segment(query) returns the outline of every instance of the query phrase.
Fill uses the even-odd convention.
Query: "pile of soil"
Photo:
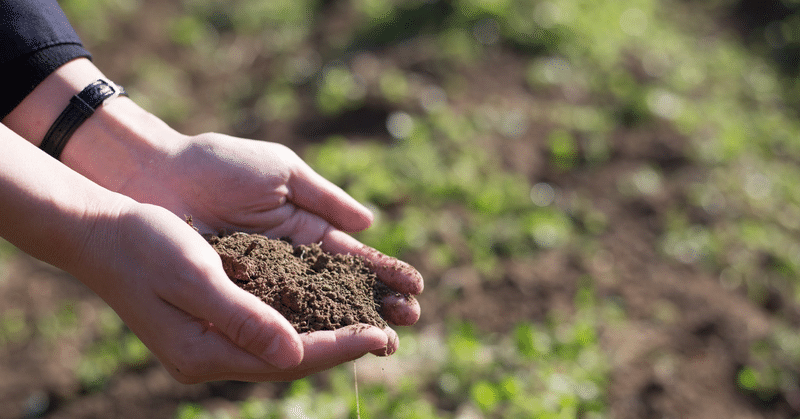
[[[362,323],[382,328],[388,326],[380,314],[382,298],[393,292],[379,280],[369,264],[362,257],[351,255],[334,255],[324,252],[317,244],[293,246],[288,241],[271,239],[258,234],[235,233],[224,237],[212,237],[208,240],[220,256],[225,270],[230,279],[243,289],[255,295],[285,316],[298,332],[333,330],[347,326]]]

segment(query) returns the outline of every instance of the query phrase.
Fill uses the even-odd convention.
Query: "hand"
[[[248,381],[287,380],[299,378],[359,357],[370,351],[394,351],[397,339],[374,326],[361,331],[355,327],[298,335],[285,318],[254,296],[239,288],[227,278],[219,258],[211,247],[180,218],[160,207],[126,201],[122,206],[95,224],[79,268],[74,273],[103,298],[159,359],[171,374],[183,384],[225,379]]]
[[[242,231],[259,233],[275,238],[290,237],[295,244],[321,243],[326,252],[360,254],[373,263],[382,281],[400,293],[415,295],[422,291],[423,283],[420,274],[406,263],[387,256],[360,243],[345,233],[362,230],[372,223],[372,213],[339,188],[316,173],[291,150],[280,144],[256,141],[210,133],[187,138],[171,156],[140,171],[120,188],[120,192],[137,200],[161,206],[180,216],[192,216],[194,225],[203,233]],[[390,313],[392,322],[399,325],[411,325],[419,318],[419,308],[413,300],[400,311]]]
[[[371,327],[357,333],[352,329],[298,335],[283,316],[230,281],[223,270],[221,259],[206,241],[181,219],[164,208],[139,203],[101,187],[50,158],[0,124],[0,168],[0,235],[31,255],[68,271],[103,298],[159,359],[177,380],[186,383],[223,379],[262,381],[294,379],[322,370],[372,351],[394,351],[396,344],[385,331]]]
[[[62,162],[87,178],[112,191],[119,192],[142,202],[165,207],[180,217],[191,215],[201,232],[241,231],[258,232],[274,238],[288,236],[298,245],[321,241],[324,249],[334,253],[350,253],[364,256],[374,264],[382,281],[401,294],[417,295],[423,290],[423,279],[411,266],[365,246],[343,232],[358,231],[370,226],[372,215],[343,191],[314,172],[294,152],[278,144],[239,139],[216,134],[205,134],[194,137],[183,136],[127,98],[119,97],[103,104],[73,135],[62,154]],[[61,66],[34,89],[2,122],[28,141],[38,146],[51,124],[76,92],[103,75],[88,59],[79,58]],[[412,325],[419,317],[419,305],[412,299],[395,298],[386,302],[388,321],[400,325]]]
[[[87,207],[105,199],[109,190],[164,208],[137,204],[92,225],[93,236],[106,237],[106,243],[94,245],[94,264],[48,251],[49,247],[62,249],[57,240],[41,240],[36,234],[14,235],[23,229],[0,229],[29,252],[48,261],[67,269],[101,295],[180,382],[197,382],[215,379],[277,380],[298,378],[371,352],[381,355],[393,353],[398,345],[397,336],[391,329],[361,328],[297,335],[282,316],[228,280],[213,249],[180,218],[189,214],[202,232],[241,231],[259,232],[272,237],[290,236],[296,244],[320,242],[328,252],[361,254],[373,263],[381,280],[399,293],[415,295],[423,291],[422,277],[411,266],[369,248],[345,233],[364,229],[373,221],[370,213],[340,189],[318,175],[285,146],[209,134],[185,138],[127,98],[121,97],[106,102],[74,133],[60,157],[64,164],[85,177],[81,177],[30,149],[21,151],[22,159],[5,149],[0,158],[12,174],[36,168],[26,179],[38,186],[13,189],[16,194],[45,191],[51,196],[65,194],[60,205],[72,209],[76,195]],[[1,122],[36,146],[73,94],[103,75],[88,59],[76,59],[58,68]],[[393,324],[410,325],[419,319],[419,306],[413,298],[391,297],[384,301],[384,316]],[[53,229],[69,230],[63,236],[72,244],[72,237],[86,235],[89,229],[52,217],[51,231],[32,224],[31,228],[53,237]],[[25,207],[16,212],[2,211],[0,217],[16,220],[6,226],[19,225],[44,203],[29,209],[25,200],[9,199],[6,206]],[[76,184],[92,193],[74,192]]]
[[[159,205],[180,216],[191,215],[195,226],[205,233],[232,231],[257,232],[274,238],[290,237],[295,244],[321,242],[324,250],[334,253],[349,253],[363,256],[372,262],[381,280],[400,294],[416,295],[422,291],[423,283],[420,274],[408,264],[385,255],[360,243],[345,232],[357,231],[369,227],[373,215],[350,196],[315,172],[291,150],[279,144],[241,139],[212,133],[183,139],[181,146],[162,161],[140,171],[123,185],[119,191],[140,201]],[[413,297],[390,296],[384,302],[384,314],[389,322],[398,325],[411,325],[418,320],[420,313],[419,305]],[[391,353],[396,349],[397,335],[387,328],[387,338],[395,346],[375,353]]]

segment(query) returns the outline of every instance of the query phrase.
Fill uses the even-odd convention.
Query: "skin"
[[[268,381],[297,379],[367,354],[389,355],[399,347],[395,331],[362,325],[331,331],[298,334],[280,314],[229,281],[215,252],[183,219],[188,214],[203,234],[230,231],[258,232],[273,237],[291,237],[295,243],[321,242],[326,251],[362,255],[374,263],[380,278],[396,291],[414,296],[424,289],[421,275],[409,265],[363,245],[348,234],[368,228],[374,217],[364,206],[312,170],[293,151],[281,145],[208,133],[192,136],[180,134],[124,96],[106,102],[73,135],[58,162],[36,148],[49,127],[74,94],[103,74],[89,61],[82,58],[63,65],[35,89],[0,125],[0,142],[6,152],[0,154],[0,235],[25,251],[76,276],[106,301],[179,382],[190,383],[218,380]],[[416,299],[391,297],[385,304],[384,316],[395,325],[411,325],[419,319],[420,310]]]

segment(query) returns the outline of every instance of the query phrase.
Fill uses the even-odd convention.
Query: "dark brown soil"
[[[220,254],[226,274],[241,288],[257,296],[285,316],[298,332],[333,330],[347,326],[362,323],[384,328],[388,325],[380,315],[381,299],[392,292],[380,281],[363,258],[351,255],[332,255],[323,251],[318,244],[293,246],[286,241],[270,239],[262,235],[238,233],[222,237],[212,237],[210,241],[215,250]]]

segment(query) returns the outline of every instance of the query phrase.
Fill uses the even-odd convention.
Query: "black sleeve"
[[[90,57],[62,10],[55,0],[0,0],[0,120],[9,113],[40,83],[58,67],[73,59],[80,57]]]

